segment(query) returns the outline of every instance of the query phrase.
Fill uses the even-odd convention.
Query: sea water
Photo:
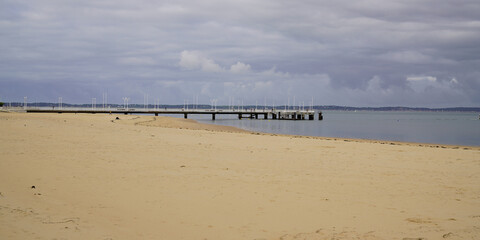
[[[231,126],[258,132],[296,135],[330,137],[366,139],[441,144],[480,146],[480,122],[478,113],[450,112],[404,112],[390,111],[386,112],[374,111],[323,111],[324,120],[283,120],[245,119],[239,120],[236,115],[216,115],[216,120],[211,120],[211,115],[189,115],[189,117],[203,123]]]

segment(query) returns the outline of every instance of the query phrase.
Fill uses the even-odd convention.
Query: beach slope
[[[446,146],[289,136],[253,133],[234,128],[199,124],[194,121],[164,117],[120,115],[46,114],[4,113],[0,114],[0,239],[423,239],[480,239],[480,149],[476,147]]]

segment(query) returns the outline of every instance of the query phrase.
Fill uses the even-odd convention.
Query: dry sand
[[[480,148],[411,144],[285,136],[251,133],[233,128],[198,124],[193,121],[163,117],[111,115],[0,113],[0,239],[351,239],[480,239]]]

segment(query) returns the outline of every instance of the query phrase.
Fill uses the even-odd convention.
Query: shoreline
[[[256,132],[232,126],[209,123],[204,123],[194,119],[185,119],[177,117],[165,116],[156,116],[156,118],[162,118],[171,119],[183,123],[185,122],[192,123],[187,126],[181,127],[182,128],[193,130],[203,130],[223,132],[239,132],[248,133],[256,135],[281,136],[299,138],[315,139],[326,140],[350,142],[360,142],[381,144],[394,145],[416,146],[434,148],[460,149],[467,150],[480,150],[480,146],[445,144],[431,143],[415,142],[373,139],[351,138],[334,137],[312,136],[302,135],[286,134],[282,134],[262,132]],[[154,117],[149,115],[134,115],[112,114],[105,114],[103,115],[122,116]],[[158,127],[181,128],[175,125],[173,126],[156,126]],[[29,113],[32,114],[42,114],[40,113]],[[75,114],[73,113],[62,113],[65,114]],[[19,113],[17,112],[9,111],[12,113]],[[87,116],[92,114],[83,114]],[[54,113],[46,113],[50,115]],[[333,112],[338,110],[332,110]],[[20,112],[26,114],[25,112]]]
[[[197,123],[193,120],[165,117],[121,115],[0,113],[0,238],[11,239],[274,239],[422,239],[475,239],[480,237],[479,149],[450,148],[433,145],[429,147],[388,142],[382,143],[362,140],[280,135],[249,132],[230,127]]]
[[[480,150],[480,146],[470,145],[446,144],[437,143],[419,142],[400,141],[390,140],[371,139],[355,138],[330,137],[287,134],[260,132],[253,131],[232,126],[210,123],[199,122],[198,120],[192,119],[184,119],[179,117],[163,116],[156,116],[162,118],[168,118],[175,119],[181,122],[184,120],[191,123],[189,128],[185,129],[200,130],[200,129],[224,132],[244,132],[248,133],[275,136],[279,136],[296,137],[318,139],[327,140],[342,141],[363,142],[383,144],[398,145],[418,146],[422,147],[439,148],[461,149],[468,150]],[[395,111],[397,110],[385,111],[377,110],[373,112],[418,112],[416,111]],[[347,110],[327,110],[330,111],[351,112],[353,111]],[[129,116],[139,116],[150,117],[149,115],[126,115]],[[123,116],[127,116],[122,114],[108,114],[110,115]],[[12,112],[20,113],[17,111],[7,111],[0,111],[1,112]],[[357,110],[360,111],[367,112],[373,110]],[[217,126],[220,128],[212,127],[204,127],[206,126]],[[62,113],[65,114],[78,114],[76,113]],[[197,123],[199,127],[193,127]],[[429,111],[417,111],[420,112],[431,112]],[[433,111],[436,112],[445,112],[443,111]],[[467,111],[466,113],[473,113]],[[457,111],[451,111],[454,112],[459,112]],[[25,112],[19,112],[22,113],[27,113]],[[35,114],[40,114],[38,113],[32,113]],[[203,125],[203,129],[201,126]]]
[[[290,134],[282,134],[252,131],[232,126],[214,124],[212,123],[204,123],[194,119],[186,119],[193,121],[197,124],[223,127],[227,127],[232,129],[236,129],[240,132],[248,133],[256,135],[279,136],[298,138],[316,139],[337,141],[354,142],[376,143],[379,144],[400,145],[425,147],[436,148],[460,149],[469,150],[480,150],[480,146],[459,145],[447,144],[426,143],[418,142],[410,142],[387,140],[368,139],[356,138],[327,137],[317,136],[296,135]],[[185,119],[180,118],[165,116],[159,116],[163,117],[175,119],[180,120],[180,121]],[[217,129],[212,131],[226,132],[226,130]],[[197,129],[191,129],[194,130],[199,130]]]

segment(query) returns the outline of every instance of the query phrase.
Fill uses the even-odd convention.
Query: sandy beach
[[[0,112],[0,239],[270,239],[480,239],[480,147],[470,147],[290,136],[253,133],[234,128],[201,124],[188,120],[165,117],[94,114],[40,114]]]

